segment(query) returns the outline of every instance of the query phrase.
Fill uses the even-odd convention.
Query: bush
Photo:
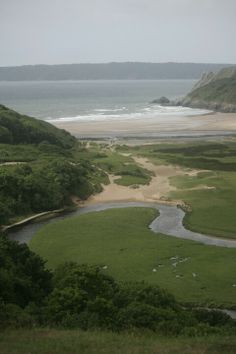
[[[120,291],[116,295],[116,297],[114,301],[118,303],[118,305],[125,306],[130,303],[134,301],[141,302],[153,306],[157,308],[178,308],[178,305],[173,295],[166,290],[162,289],[155,285],[148,285],[143,282],[140,283],[124,284],[120,287]]]
[[[8,303],[6,304],[2,301],[0,301],[0,329],[2,329],[8,327],[15,328],[19,328],[26,327],[31,328],[34,324],[35,323],[33,318],[27,311],[23,309],[19,306],[15,304]]]
[[[214,327],[217,326],[223,326],[227,324],[232,321],[232,320],[229,315],[220,311],[215,310],[199,309],[195,309],[193,312],[197,320],[204,323]]]
[[[74,262],[68,262],[60,266],[56,269],[54,275],[54,284],[55,288],[62,289],[69,287],[77,289],[84,292],[86,297],[87,301],[96,299],[97,297],[101,297],[105,299],[109,299],[113,297],[118,289],[118,285],[113,278],[107,275],[103,274],[100,268],[96,266],[80,265]]]
[[[151,330],[164,335],[172,335],[205,336],[213,334],[236,334],[236,325],[228,316],[217,311],[197,310],[192,311],[183,309],[169,293],[159,287],[147,285],[143,283],[118,284],[113,278],[103,273],[100,267],[96,266],[81,265],[72,262],[59,266],[55,271],[53,275],[45,268],[43,260],[28,249],[28,247],[9,240],[2,236],[0,242],[0,327],[27,327],[37,325],[47,325],[68,328],[95,329],[107,329],[117,331],[134,328]]]
[[[86,294],[78,289],[70,287],[66,287],[65,289],[61,289],[55,288],[50,295],[48,300],[47,311],[47,316],[49,323],[57,324],[61,324],[65,323],[65,318],[67,318],[66,322],[68,323],[68,318],[73,318],[73,316],[77,316],[85,307],[86,303]]]
[[[29,248],[24,244],[20,245],[16,242],[8,240],[5,236],[0,236],[0,297],[4,303],[13,303],[23,308],[27,306],[30,302],[34,302],[38,304],[41,304],[52,289],[51,279],[52,277],[51,273],[45,269],[45,262],[37,255],[29,250]]]
[[[158,309],[153,306],[149,305],[145,303],[137,302],[132,302],[126,307],[121,309],[118,316],[118,323],[121,328],[131,328],[133,327],[150,329],[151,330],[156,330],[161,322],[166,321],[171,321],[175,319],[176,315],[172,310],[162,309]]]

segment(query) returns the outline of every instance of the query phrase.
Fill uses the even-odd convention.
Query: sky
[[[236,0],[0,0],[0,66],[9,66],[35,64],[89,63],[134,61],[145,62],[179,62],[236,63]]]

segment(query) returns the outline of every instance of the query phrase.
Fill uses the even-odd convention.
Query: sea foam
[[[126,112],[129,110],[126,107],[110,109],[94,109],[91,113],[87,114],[83,114],[74,116],[55,118],[48,117],[45,121],[52,122],[82,122],[97,121],[126,120],[135,120],[137,119],[142,120],[146,120],[150,119],[163,117],[167,116],[195,116],[207,114],[212,112],[208,110],[198,109],[194,109],[186,107],[178,106],[169,106],[151,105],[153,106],[144,107],[132,112]]]

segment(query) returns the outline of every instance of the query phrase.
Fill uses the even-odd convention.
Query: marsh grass
[[[205,170],[208,172],[202,172],[195,177],[185,176],[180,176],[171,178],[171,184],[177,188],[177,191],[171,192],[170,197],[174,199],[182,200],[187,204],[191,206],[192,211],[188,212],[184,220],[186,227],[194,231],[221,237],[232,238],[236,238],[236,220],[235,216],[236,194],[236,143],[234,138],[227,139],[221,143],[203,142],[179,143],[165,143],[157,145],[150,145],[130,147],[121,146],[121,150],[142,156],[147,158],[154,163],[159,164],[165,163],[177,165],[187,169],[196,169]],[[206,189],[187,190],[203,185],[216,188]]]
[[[156,284],[167,289],[176,296],[177,300],[184,302],[204,304],[211,306],[221,306],[230,307],[235,306],[236,289],[233,285],[236,281],[235,277],[236,261],[236,249],[231,249],[205,245],[195,242],[157,234],[149,230],[148,226],[157,214],[157,210],[137,207],[138,208],[112,209],[100,212],[96,212],[78,216],[48,225],[40,230],[30,242],[30,248],[48,261],[48,267],[53,268],[66,261],[75,261],[79,263],[95,264],[107,268],[103,271],[122,281],[145,281],[152,284]],[[177,257],[176,261],[173,257]]]

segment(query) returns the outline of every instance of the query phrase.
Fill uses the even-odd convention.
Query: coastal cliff
[[[191,92],[182,100],[177,103],[188,107],[197,108],[201,108],[208,109],[216,111],[225,112],[236,112],[236,66],[233,67],[225,68],[216,73],[215,74],[211,72],[207,74],[203,74],[201,80],[196,84]]]

